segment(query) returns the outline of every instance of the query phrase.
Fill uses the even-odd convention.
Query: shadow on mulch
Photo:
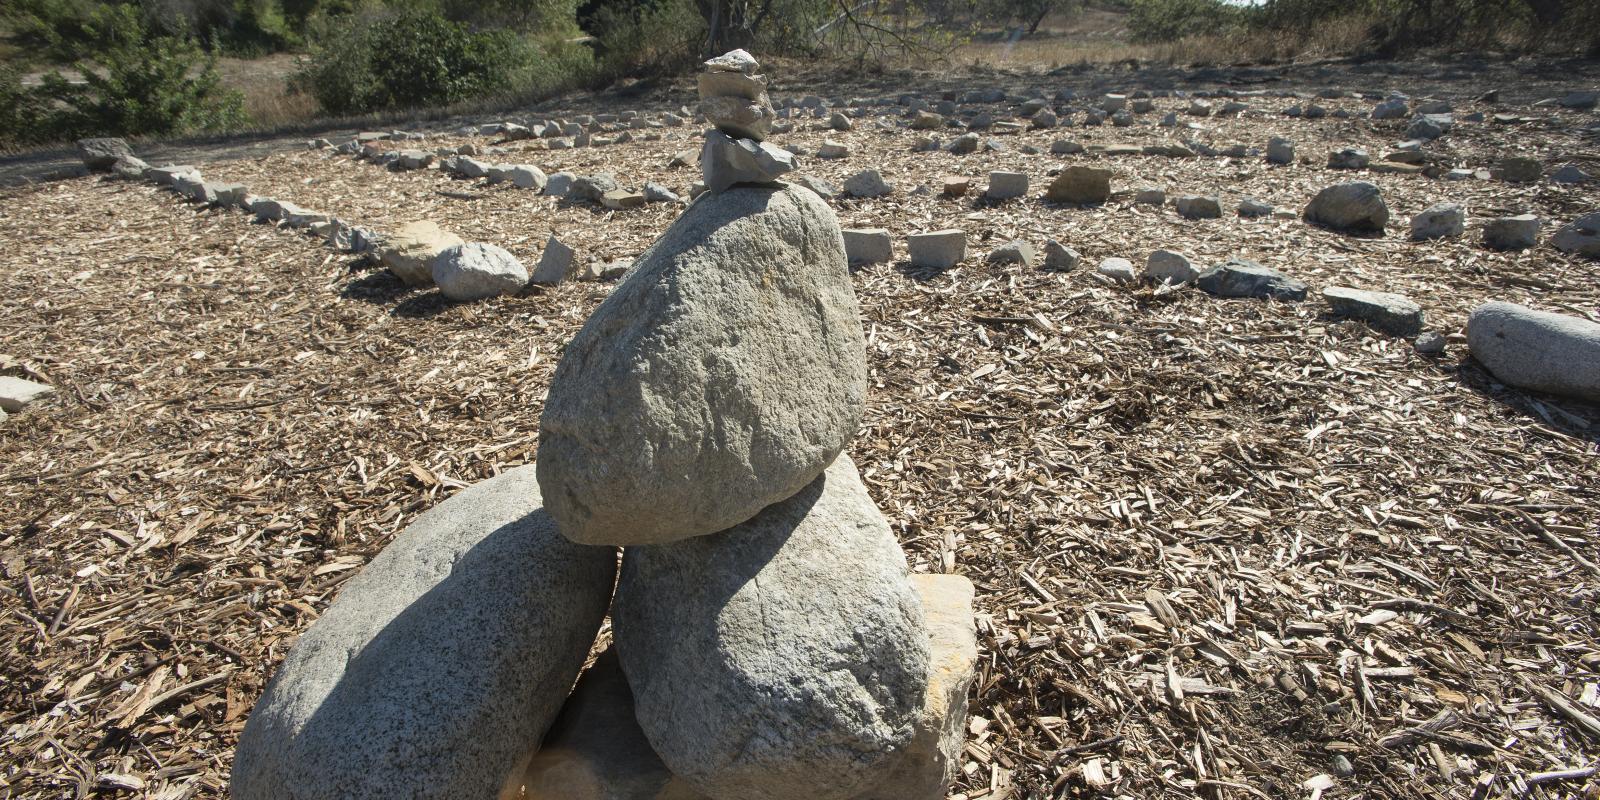
[[[1580,400],[1519,389],[1502,384],[1476,361],[1469,356],[1464,356],[1453,368],[1445,363],[1440,365],[1442,369],[1453,371],[1462,385],[1522,416],[1543,422],[1544,426],[1557,433],[1579,439],[1600,448],[1600,407]]]
[[[401,302],[390,311],[391,316],[420,319],[430,318],[439,314],[449,308],[451,304],[439,291],[435,290],[410,297]]]
[[[892,268],[901,275],[919,283],[929,282],[943,275],[948,269],[917,266],[912,265],[908,260],[895,261]]]
[[[386,269],[380,269],[361,276],[347,283],[340,291],[340,298],[354,300],[380,305],[389,305],[412,291],[393,273]],[[364,262],[357,261],[350,263],[350,272],[355,273]]]

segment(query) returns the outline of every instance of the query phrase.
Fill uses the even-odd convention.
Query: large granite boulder
[[[556,718],[588,654],[607,609],[616,568],[616,550],[571,544],[543,511],[533,467],[521,467],[471,487],[420,516],[347,584],[337,599],[295,644],[260,698],[239,740],[230,786],[234,800],[361,800],[491,798],[506,781],[531,742],[538,741]]]
[[[568,537],[582,543],[648,544],[713,533],[731,527],[807,486],[857,432],[867,384],[864,341],[837,217],[820,197],[796,186],[772,187],[741,187],[702,196],[652,245],[569,344],[555,372],[541,421],[537,469],[550,512]]]
[[[637,703],[636,718],[667,767],[708,796],[758,800],[845,800],[874,785],[914,739],[929,680],[929,647],[921,605],[909,581],[904,556],[848,457],[842,455],[825,473],[796,494],[769,507],[747,522],[716,535],[627,550],[612,617],[618,651]]]
[[[1471,312],[1466,328],[1470,353],[1502,382],[1514,387],[1574,397],[1600,404],[1600,323],[1573,316],[1541,311],[1506,302],[1488,302]]]
[[[378,252],[379,259],[408,286],[427,286],[433,282],[433,261],[444,250],[466,243],[458,235],[441,230],[436,223],[429,221],[418,221],[402,225],[390,234]]]

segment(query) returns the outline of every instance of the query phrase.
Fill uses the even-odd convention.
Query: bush
[[[1212,35],[1222,33],[1240,24],[1243,18],[1243,9],[1217,0],[1132,0],[1127,23],[1132,38],[1137,42],[1169,41],[1192,35]]]
[[[40,88],[25,92],[21,100],[36,109],[14,137],[18,141],[44,141],[94,135],[162,135],[234,129],[245,123],[241,95],[221,88],[213,57],[207,56],[190,36],[155,33],[144,23],[136,7],[115,4],[94,11],[85,25],[88,57],[76,64],[82,83],[73,83],[58,73],[44,75]]]
[[[433,10],[415,10],[384,17],[349,20],[318,46],[294,79],[296,86],[310,93],[326,111],[339,114],[376,111],[380,109],[443,105],[520,87],[534,59],[535,51],[516,35],[506,30],[474,32],[462,23],[451,22]]]
[[[584,8],[579,21],[583,29],[594,32],[597,55],[596,78],[606,81],[627,77],[678,72],[695,65],[700,59],[700,48],[705,38],[705,21],[690,0],[613,0],[593,3]]]

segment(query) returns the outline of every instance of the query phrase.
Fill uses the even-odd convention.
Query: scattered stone
[[[1469,316],[1466,332],[1470,353],[1502,383],[1519,388],[1578,398],[1590,402],[1600,402],[1600,324],[1580,317],[1541,311],[1506,302],[1490,302],[1478,307]]]
[[[966,253],[966,237],[963,231],[956,229],[947,229],[926,233],[908,235],[908,254],[911,265],[915,267],[938,269],[946,269],[954,266],[964,260]]]
[[[1426,240],[1462,235],[1465,227],[1465,209],[1456,203],[1443,202],[1431,206],[1415,216],[1410,222],[1411,236],[1413,240]]]
[[[1081,259],[1080,254],[1054,239],[1049,239],[1044,246],[1044,254],[1043,269],[1055,271],[1067,271],[1076,268]]]
[[[1560,106],[1571,109],[1593,109],[1600,101],[1600,92],[1592,91],[1574,91],[1563,96],[1557,101]]]
[[[1169,112],[1168,114],[1164,115],[1158,123],[1160,127],[1178,127],[1178,118],[1176,112]]]
[[[1428,141],[1439,138],[1447,133],[1453,128],[1454,120],[1450,114],[1420,114],[1415,116],[1406,130],[1406,137]]]
[[[1592,258],[1600,258],[1600,210],[1585,215],[1559,229],[1551,240],[1551,244],[1560,251]]]
[[[1052,202],[1079,204],[1097,204],[1107,202],[1111,193],[1110,183],[1112,172],[1108,169],[1080,166],[1075,165],[1064,168],[1046,190],[1045,199]]]
[[[887,182],[877,170],[870,169],[858,172],[845,181],[844,190],[849,195],[860,198],[872,198],[886,195],[893,191],[893,185]]]
[[[785,185],[711,193],[695,201],[644,254],[568,345],[551,381],[541,423],[536,463],[551,512],[568,538],[584,543],[626,545],[666,542],[728,529],[808,485],[857,432],[867,385],[864,341],[837,217],[814,193]],[[738,331],[743,342],[736,348],[726,345],[728,331]],[[682,397],[701,403],[691,414],[683,409]]]
[[[1331,286],[1322,289],[1322,295],[1335,315],[1363,320],[1375,329],[1397,336],[1411,336],[1421,332],[1423,325],[1423,312],[1418,304],[1403,296],[1391,293],[1361,290],[1345,287]]]
[[[961,176],[945,176],[942,180],[942,194],[947,197],[962,197],[969,191],[971,179]]]
[[[1030,117],[1030,126],[1035,129],[1044,129],[1053,128],[1058,125],[1058,118],[1054,111],[1048,108],[1043,108]]]
[[[1184,195],[1175,198],[1175,205],[1180,215],[1188,219],[1209,219],[1220,218],[1222,214],[1220,198],[1212,196]]]
[[[1096,273],[1117,283],[1130,283],[1136,280],[1136,276],[1133,264],[1128,259],[1117,257],[1107,257],[1096,266]]]
[[[395,152],[394,160],[389,163],[389,168],[398,171],[412,171],[426,168],[433,163],[434,155],[426,151],[415,149],[408,149]]]
[[[991,200],[1001,201],[1023,197],[1028,193],[1029,179],[1026,173],[996,171],[989,174],[989,182],[984,196]]]
[[[112,137],[79,139],[76,143],[78,154],[85,167],[94,172],[110,172],[119,158],[134,157],[134,153],[124,139]]]
[[[408,286],[427,286],[433,282],[433,260],[445,250],[465,244],[464,240],[452,233],[442,231],[436,223],[429,221],[418,221],[402,225],[391,234],[378,252],[379,259]]]
[[[1509,182],[1536,182],[1542,175],[1542,163],[1536,159],[1525,157],[1507,157],[1500,160],[1496,173],[1499,179]]]
[[[706,136],[706,143],[700,160],[705,182],[712,191],[721,192],[739,184],[767,185],[794,169],[794,155],[788,151],[768,143],[745,138],[735,139],[720,131],[709,131]]]
[[[160,185],[171,186],[181,177],[187,176],[196,180],[200,180],[200,173],[198,169],[190,165],[168,165],[166,166],[149,168],[144,174],[145,178]]]
[[[643,196],[647,202],[682,202],[682,198],[668,187],[656,182],[647,182],[644,187]]]
[[[623,210],[640,207],[646,204],[647,200],[645,195],[640,192],[620,188],[610,190],[604,193],[601,198],[601,203],[604,208],[615,210]]]
[[[829,127],[833,130],[842,132],[851,130],[853,126],[851,118],[843,112],[834,112],[830,118],[829,123]]]
[[[1234,258],[1201,274],[1195,280],[1197,287],[1219,297],[1266,298],[1290,301],[1304,300],[1309,289],[1307,284],[1277,271],[1246,259]]]
[[[838,193],[837,188],[825,180],[809,175],[802,174],[791,179],[792,184],[805,188],[825,200],[834,198]]]
[[[1015,263],[1031,267],[1037,262],[1037,252],[1032,244],[1021,240],[1015,240],[995,248],[987,255],[986,262],[993,264],[1010,264]]]
[[[557,532],[555,522],[543,512],[534,467],[520,467],[468,488],[420,516],[341,589],[337,598],[296,641],[247,719],[232,767],[231,796],[240,800],[281,800],[286,797],[361,800],[416,796],[423,786],[429,796],[493,798],[526,750],[556,718],[596,636],[610,600],[616,567],[615,550],[572,545]]]
[[[1340,231],[1359,232],[1382,232],[1387,222],[1389,212],[1377,186],[1369,182],[1359,181],[1339,184],[1322,189],[1306,207],[1304,214],[1306,221]]]
[[[703,793],[717,797],[764,798],[853,797],[886,776],[882,773],[913,740],[929,682],[930,644],[923,610],[909,579],[905,558],[848,456],[841,455],[823,474],[793,497],[781,500],[732,530],[660,546],[627,549],[613,612],[616,645],[636,702],[636,719],[664,763]]]
[[[860,266],[891,262],[893,258],[892,240],[887,229],[878,228],[866,229],[843,229],[843,239],[847,262],[852,266]]]
[[[148,164],[135,156],[119,156],[114,162],[111,168],[111,172],[120,178],[128,180],[137,180],[145,177],[150,168]]]
[[[0,375],[0,410],[11,413],[19,412],[26,406],[36,401],[53,395],[56,391],[51,386],[22,378]]]
[[[1199,271],[1187,257],[1180,253],[1167,250],[1155,250],[1148,258],[1144,276],[1158,282],[1164,282],[1176,285],[1192,283],[1199,277]]]
[[[1272,204],[1257,200],[1253,198],[1243,198],[1237,208],[1237,214],[1242,217],[1253,218],[1268,216],[1272,214],[1275,208]]]
[[[552,235],[547,242],[540,259],[531,276],[531,282],[538,284],[554,285],[575,277],[576,268],[574,251]]]
[[[1165,190],[1159,187],[1153,187],[1145,186],[1136,190],[1134,198],[1136,204],[1157,205],[1163,205],[1166,201],[1166,194]]]
[[[850,148],[845,144],[831,140],[825,140],[817,151],[817,157],[825,159],[841,159],[850,156]]]
[[[1370,162],[1370,156],[1364,149],[1356,148],[1345,148],[1330,153],[1328,158],[1327,167],[1331,169],[1365,169]]]
[[[1491,219],[1486,225],[1483,234],[1483,243],[1492,249],[1512,251],[1527,249],[1535,246],[1542,221],[1532,213]]]
[[[1060,155],[1066,155],[1083,153],[1085,149],[1080,143],[1073,141],[1061,139],[1053,141],[1050,146],[1050,153]]]
[[[544,192],[547,195],[557,197],[565,197],[570,191],[573,183],[577,176],[571,172],[562,171],[549,174]]]
[[[975,153],[981,144],[981,137],[974,133],[968,133],[960,136],[951,141],[948,149],[950,153],[960,155]]]
[[[1295,158],[1295,151],[1293,143],[1288,140],[1278,137],[1274,137],[1269,140],[1266,157],[1268,163],[1285,165],[1294,163]]]
[[[432,261],[432,278],[444,296],[452,301],[474,301],[518,292],[529,282],[528,270],[513,254],[492,244],[467,243],[445,249]]]
[[[910,128],[914,130],[938,130],[945,127],[945,118],[939,114],[925,111],[920,111],[915,114],[910,124]]]
[[[1420,334],[1413,343],[1414,348],[1419,354],[1428,355],[1435,355],[1443,353],[1446,349],[1447,343],[1446,337],[1436,331],[1428,331]]]
[[[1580,184],[1590,182],[1594,178],[1576,165],[1568,164],[1555,171],[1550,177],[1550,182],[1562,184]]]

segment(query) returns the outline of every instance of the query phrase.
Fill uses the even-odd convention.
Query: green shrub
[[[372,111],[389,108],[443,105],[514,89],[524,83],[536,52],[513,32],[502,30],[475,32],[430,10],[414,10],[388,16],[348,20],[318,46],[295,78],[296,85],[311,94],[326,111],[341,114]]]
[[[611,0],[590,4],[579,21],[583,29],[591,32],[596,42],[598,79],[609,81],[621,78],[677,72],[694,66],[701,59],[700,48],[705,40],[705,20],[690,0]]]
[[[90,135],[166,135],[200,131],[219,131],[237,128],[245,122],[241,95],[221,88],[213,57],[207,55],[190,36],[155,33],[144,23],[136,7],[112,4],[94,11],[86,24],[89,43],[83,46],[89,55],[75,65],[83,82],[73,83],[59,73],[45,74],[40,87],[27,93],[43,109],[24,138],[35,140],[72,138]]]
[[[1127,23],[1132,38],[1136,41],[1169,41],[1192,35],[1210,35],[1224,32],[1239,25],[1243,20],[1244,9],[1216,0],[1132,0]]]

